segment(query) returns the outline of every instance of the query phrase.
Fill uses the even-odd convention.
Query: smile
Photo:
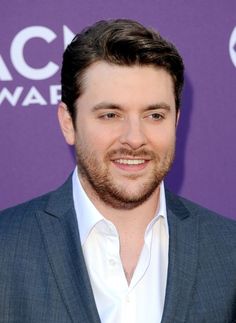
[[[115,163],[130,165],[138,165],[146,163],[144,162],[146,161],[142,159],[138,160],[140,159],[119,159],[114,161],[117,162]]]

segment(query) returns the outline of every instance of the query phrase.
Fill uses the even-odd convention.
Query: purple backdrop
[[[56,105],[60,92],[58,85],[60,80],[59,68],[64,47],[75,33],[85,26],[101,19],[122,17],[136,19],[145,24],[160,30],[161,34],[174,42],[184,57],[186,68],[186,83],[183,102],[182,116],[178,131],[176,162],[167,180],[168,186],[174,191],[228,217],[236,218],[235,205],[235,176],[236,154],[235,148],[236,94],[235,88],[236,80],[236,0],[219,1],[209,0],[190,1],[158,0],[122,0],[113,2],[106,0],[70,1],[66,0],[56,1],[11,1],[1,0],[0,38],[0,180],[0,209],[7,207],[34,197],[56,187],[63,182],[74,167],[73,153],[65,143],[57,124]]]

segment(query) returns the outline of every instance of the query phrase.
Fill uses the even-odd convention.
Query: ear
[[[61,102],[58,107],[58,118],[61,129],[66,141],[69,145],[74,145],[75,141],[75,131],[72,119],[67,107],[63,102]]]

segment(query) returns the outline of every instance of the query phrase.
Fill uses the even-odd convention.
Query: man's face
[[[131,209],[141,204],[155,192],[171,166],[174,154],[176,124],[177,120],[172,77],[163,69],[158,69],[152,66],[124,66],[112,65],[105,62],[97,62],[88,68],[83,81],[84,91],[76,102],[77,115],[76,120],[76,127],[66,138],[68,143],[75,144],[78,168],[82,185],[89,195],[97,196],[104,202],[117,209]]]

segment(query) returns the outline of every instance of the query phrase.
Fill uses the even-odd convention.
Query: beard
[[[156,190],[170,169],[173,162],[175,149],[175,145],[174,143],[162,157],[152,151],[141,149],[134,151],[130,149],[122,148],[108,152],[102,161],[96,157],[96,153],[83,148],[77,142],[76,149],[76,155],[78,170],[78,172],[85,187],[92,190],[96,197],[113,208],[127,210],[135,208],[145,202]],[[122,156],[122,158],[127,156],[135,158],[141,156],[150,159],[149,163],[154,164],[149,174],[145,176],[141,183],[138,182],[142,175],[130,173],[124,176],[125,184],[127,181],[138,189],[133,190],[129,190],[128,185],[118,183],[112,175],[108,166],[111,162],[111,158],[115,158],[117,156]]]

